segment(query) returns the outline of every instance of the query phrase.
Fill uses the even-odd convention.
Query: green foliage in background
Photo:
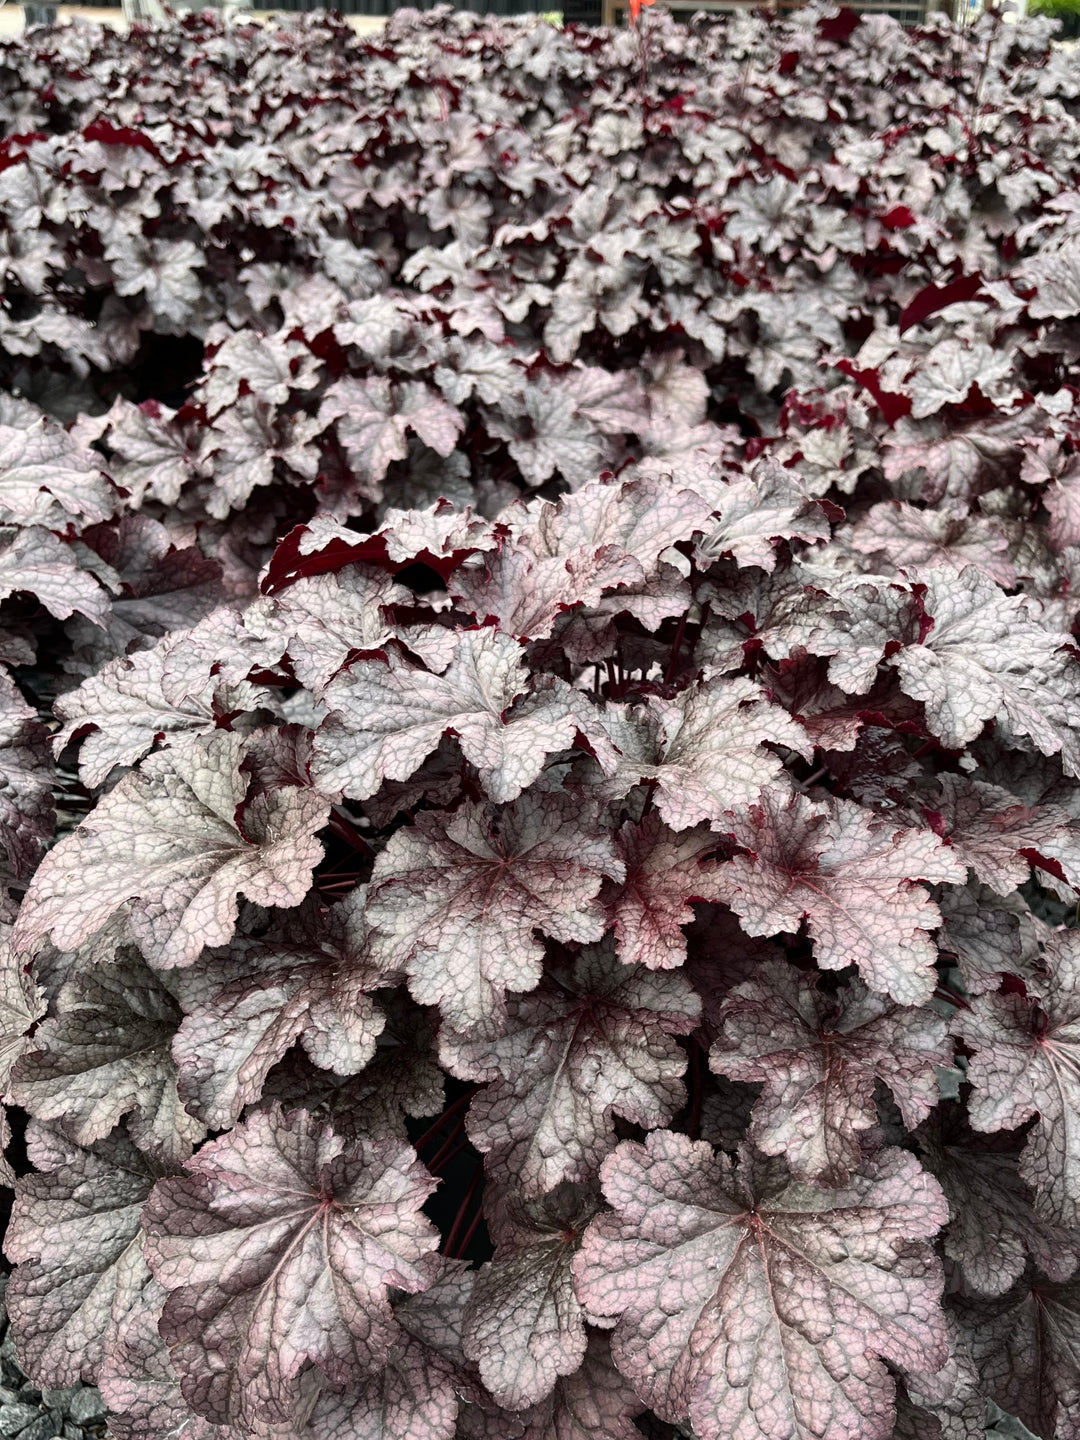
[[[1029,13],[1045,15],[1057,18],[1075,17],[1080,22],[1080,0],[1029,0]]]

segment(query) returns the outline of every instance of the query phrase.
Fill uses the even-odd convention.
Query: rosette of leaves
[[[257,600],[145,651],[162,695],[224,679],[253,722],[141,730],[137,751],[111,751],[145,712],[144,689],[84,682],[63,704],[93,757],[98,803],[39,865],[20,908],[6,962],[24,997],[12,1027],[11,1099],[29,1111],[32,1176],[20,1182],[7,1241],[15,1329],[34,1378],[99,1383],[122,1435],[168,1420],[241,1435],[453,1434],[464,1423],[600,1436],[645,1413],[714,1440],[736,1427],[760,1437],[885,1434],[906,1405],[931,1424],[1002,1394],[1023,1415],[1015,1375],[1000,1389],[1006,1291],[1046,1271],[1054,1325],[1070,1325],[1078,1177],[1068,1121],[1076,946],[1035,918],[1014,887],[1071,845],[1068,715],[1044,732],[1021,732],[1009,697],[1038,678],[1067,701],[1075,680],[1064,636],[1044,625],[1023,656],[968,650],[938,669],[955,709],[985,714],[973,753],[1032,765],[1024,800],[956,765],[932,707],[907,692],[907,651],[947,654],[936,617],[1009,605],[987,580],[942,568],[853,583],[786,512],[768,521],[773,569],[710,556],[695,547],[724,510],[723,480],[599,480],[491,523],[440,509],[400,513],[367,539],[327,522],[284,541]],[[761,661],[783,669],[819,663],[849,685],[848,748],[817,744],[812,721]],[[785,595],[788,618],[761,621],[762,642],[715,666],[748,583]],[[628,609],[682,543],[682,617]],[[851,759],[872,742],[871,767],[905,776],[903,803],[851,783]],[[1055,1427],[1071,1409],[1066,1338],[1041,1405]],[[526,627],[519,618],[545,565],[563,598]],[[573,662],[551,637],[572,627],[599,660]],[[441,551],[444,590],[426,591],[413,577]],[[992,961],[972,925],[999,914]],[[955,1208],[965,1192],[984,1209],[974,1229]],[[839,667],[858,628],[860,674]],[[990,727],[987,694],[1013,722]],[[964,1300],[943,1299],[948,1264]]]

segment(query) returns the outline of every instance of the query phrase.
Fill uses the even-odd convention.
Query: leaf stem
[[[464,1258],[474,1237],[483,1217],[483,1209],[481,1205],[477,1210],[471,1223],[460,1242],[457,1255],[452,1258]]]
[[[448,1258],[459,1258],[455,1253],[454,1245],[460,1234],[470,1206],[483,1180],[483,1163],[478,1163],[472,1179],[460,1206],[449,1234],[446,1239],[444,1252]],[[466,1233],[466,1239],[470,1239],[475,1226]],[[482,1205],[478,1217],[482,1212]]]
[[[337,806],[333,805],[327,827],[339,838],[356,850],[370,857],[375,853],[369,843],[362,837],[349,816]]]
[[[470,1103],[479,1088],[478,1084],[474,1085],[444,1110],[418,1140],[414,1142],[414,1147],[418,1152],[436,1136],[450,1118],[454,1116]]]
[[[464,1132],[465,1123],[463,1118],[457,1124],[449,1137],[431,1161],[427,1163],[427,1169],[433,1173],[464,1149],[468,1141],[461,1138]]]
[[[795,787],[804,793],[819,779],[828,772],[828,766],[823,764],[814,771],[804,781],[792,780]]]
[[[969,1001],[950,988],[943,982],[939,982],[934,991],[934,997],[958,1008],[971,1011],[971,1007]]]

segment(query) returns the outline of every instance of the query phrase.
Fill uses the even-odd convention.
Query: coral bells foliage
[[[1080,388],[1074,383],[1080,310],[1080,79],[1044,21],[919,29],[822,10],[678,24],[651,12],[645,72],[638,35],[439,11],[400,13],[365,41],[324,15],[269,29],[203,15],[118,37],[78,23],[0,46],[0,1087],[11,1210],[6,1301],[20,1361],[38,1387],[99,1386],[114,1440],[674,1440],[977,1440],[992,1399],[1044,1440],[1080,1437],[1080,1098]]]

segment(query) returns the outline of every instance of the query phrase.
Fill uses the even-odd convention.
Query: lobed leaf
[[[578,1295],[590,1313],[618,1318],[612,1338],[612,1357],[645,1402],[670,1422],[688,1419],[704,1440],[735,1433],[764,1440],[890,1436],[894,1386],[883,1365],[937,1368],[948,1358],[939,1266],[926,1244],[948,1217],[937,1183],[901,1150],[882,1150],[842,1190],[826,1191],[798,1184],[745,1156],[738,1167],[703,1143],[657,1129],[642,1143],[624,1141],[600,1170],[605,1196],[614,1209],[591,1222],[574,1267]]]
[[[314,835],[324,821],[329,805],[315,793],[291,787],[258,794],[243,808],[243,831],[236,820],[248,787],[239,767],[245,750],[241,737],[224,731],[153,756],[105,796],[91,817],[53,849],[38,870],[20,912],[14,943],[26,948],[49,933],[61,947],[74,948],[88,939],[129,900],[131,932],[148,958],[164,967],[193,963],[205,946],[225,944],[234,932],[240,891],[257,903],[288,906],[301,902],[322,849]]]
[[[217,1423],[288,1420],[301,1372],[313,1365],[337,1386],[355,1381],[382,1367],[399,1332],[387,1296],[388,1285],[413,1293],[431,1284],[437,1233],[418,1211],[435,1185],[407,1145],[388,1140],[345,1142],[302,1110],[288,1113],[274,1106],[203,1147],[178,1176],[159,1182],[145,1207],[146,1254],[156,1280],[169,1292],[159,1323],[185,1398],[196,1412]]]

